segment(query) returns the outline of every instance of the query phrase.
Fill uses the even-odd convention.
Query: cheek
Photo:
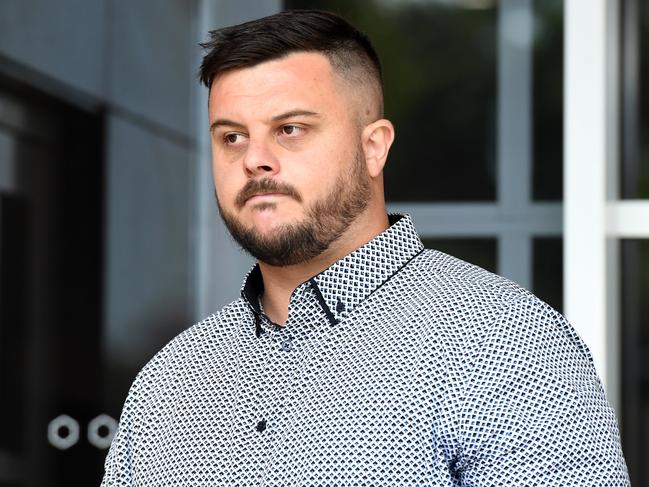
[[[350,165],[355,159],[358,141],[348,136],[343,140],[342,137],[337,138],[333,138],[322,144],[305,158],[308,163],[305,168],[308,172],[309,179],[312,180],[316,192],[318,188],[326,189],[329,181],[335,180],[340,173],[347,171]]]
[[[305,202],[310,202],[321,199],[325,195],[329,193],[342,168],[337,160],[340,155],[335,152],[321,152],[318,154],[314,154],[308,159],[308,163],[299,168],[289,180],[298,188]]]
[[[220,203],[224,206],[231,207],[232,202],[245,182],[240,182],[232,166],[224,165],[213,161],[212,166],[212,174],[214,186]]]

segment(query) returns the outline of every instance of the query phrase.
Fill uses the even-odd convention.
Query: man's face
[[[361,129],[352,99],[324,56],[316,53],[296,53],[281,59],[222,74],[212,84],[209,103],[209,112],[212,130],[213,173],[220,213],[234,238],[256,258],[271,265],[289,265],[301,263],[319,255],[347,230],[356,217],[365,209],[370,193],[370,184],[360,140]]]

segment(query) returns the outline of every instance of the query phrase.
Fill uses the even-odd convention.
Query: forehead
[[[339,83],[330,63],[324,55],[317,53],[295,53],[279,59],[265,62],[252,67],[228,71],[216,77],[211,86],[209,104],[210,120],[220,116],[248,116],[251,110],[258,115],[270,113],[286,109],[288,105],[295,104],[290,109],[300,108],[307,109],[327,108],[331,109],[341,102]]]

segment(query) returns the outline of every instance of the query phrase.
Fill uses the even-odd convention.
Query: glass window
[[[533,293],[556,309],[561,312],[563,308],[563,239],[559,237],[537,237],[533,239]]]
[[[646,461],[646,455],[649,448],[649,377],[647,363],[647,353],[649,346],[649,240],[622,240],[621,248],[622,254],[621,293],[622,323],[622,402],[621,429],[623,446],[631,478],[632,485],[649,485],[649,466]]]
[[[424,238],[422,240],[426,248],[433,249],[449,254],[471,263],[479,266],[491,272],[496,272],[497,266],[497,242],[496,238]]]
[[[649,198],[649,90],[645,89],[649,86],[649,3],[637,0],[626,0],[621,3],[622,35],[622,64],[622,98],[622,132],[621,137],[622,153],[621,198]]]
[[[397,135],[385,173],[387,201],[493,201],[496,195],[495,178],[495,124],[497,21],[496,3],[491,1],[428,1],[402,0],[398,1],[374,0],[286,0],[285,8],[319,8],[339,13],[370,37],[382,60],[385,80],[386,116],[396,125]]]
[[[532,194],[534,200],[561,200],[563,181],[563,0],[535,0],[533,4],[534,26],[532,94],[533,112],[533,163]]]
[[[12,195],[0,194],[0,383],[0,397],[6,398],[0,402],[0,417],[12,419],[0,422],[0,452],[22,453],[24,442],[22,431],[25,407],[25,390],[23,376],[27,365],[26,358],[27,342],[26,337],[29,324],[25,312],[28,308],[29,283],[27,274],[29,238],[29,207],[25,199]]]

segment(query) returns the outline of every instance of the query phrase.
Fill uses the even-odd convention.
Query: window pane
[[[649,30],[649,2],[636,0],[627,0],[622,3],[622,85],[622,157],[621,194],[623,198],[649,198]]]
[[[561,238],[557,237],[538,237],[533,239],[533,290],[534,294],[561,312],[563,308],[563,242]]]
[[[561,200],[563,180],[563,0],[535,0],[533,4],[534,14],[533,79],[533,169],[532,192],[534,200]]]
[[[28,250],[30,243],[29,220],[30,216],[28,200],[14,195],[0,194],[0,397],[4,398],[0,403],[0,417],[12,420],[0,422],[0,452],[11,453],[17,455],[23,453],[24,443],[22,428],[24,424],[25,398],[24,372],[27,366],[28,332],[30,323],[27,317],[30,302],[29,295],[29,276],[25,271],[28,267]]]
[[[355,0],[286,0],[285,8],[318,8],[337,12],[370,36],[383,62],[386,98],[386,116],[395,123],[397,135],[385,173],[387,200],[392,201],[490,201],[495,199],[495,123],[497,20],[496,2],[478,2]]]
[[[646,453],[649,449],[649,367],[647,367],[647,352],[649,352],[649,240],[623,240],[621,245],[622,255],[622,291],[621,295],[622,317],[622,426],[621,424],[623,445],[631,477],[631,485],[649,485],[649,465],[646,460]]]
[[[424,238],[422,240],[426,248],[433,249],[449,254],[471,263],[479,266],[491,272],[496,272],[497,266],[497,240],[494,238]]]

